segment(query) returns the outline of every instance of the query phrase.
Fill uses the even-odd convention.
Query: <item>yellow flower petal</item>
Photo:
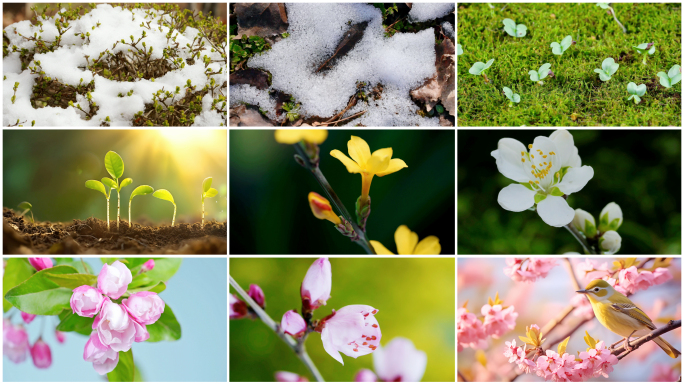
[[[330,155],[336,158],[342,162],[350,173],[361,173],[362,171],[358,164],[352,160],[340,151],[338,150],[331,150]]]
[[[390,148],[386,148],[380,149],[377,150],[372,153],[372,156],[377,156],[381,158],[386,157],[387,157],[391,158],[393,153],[391,146]]]
[[[370,149],[368,145],[364,140],[359,137],[351,136],[351,140],[348,143],[348,152],[352,159],[356,161],[358,165],[362,168],[366,168],[366,162],[371,158],[371,154]]]
[[[374,249],[377,255],[395,255],[385,247],[381,243],[377,241],[371,240],[370,242]]]
[[[387,151],[378,150],[374,153],[366,164],[366,171],[370,174],[375,174],[384,170],[388,168],[391,159],[391,149],[389,149],[390,155],[387,157]],[[386,148],[382,150],[387,150]]]
[[[384,170],[375,174],[380,177],[399,171],[403,168],[407,168],[408,167],[404,161],[400,159],[396,158],[390,160],[388,167]]]
[[[439,243],[439,239],[435,236],[428,236],[419,242],[415,249],[413,253],[415,255],[439,255],[441,251],[441,246]]]
[[[328,131],[323,129],[313,129],[309,130],[299,130],[303,132],[303,139],[310,143],[321,144],[326,140],[328,135]]]
[[[397,246],[398,254],[403,255],[409,255],[413,254],[415,248],[418,241],[418,236],[415,232],[411,232],[409,228],[405,225],[401,225],[395,232],[395,242]]]
[[[280,129],[275,131],[275,140],[280,143],[287,144],[294,144],[302,140],[307,141],[305,142],[320,144],[324,142],[328,134],[327,130],[318,129],[310,130],[299,129],[299,130]]]

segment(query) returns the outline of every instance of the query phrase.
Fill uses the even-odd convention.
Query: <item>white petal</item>
[[[536,178],[531,180],[540,180],[540,186],[546,190],[550,187],[553,182],[554,175],[561,167],[561,161],[560,154],[553,141],[547,137],[539,136],[535,138],[532,149],[530,151],[530,159],[537,170],[547,170],[546,176],[540,179],[535,177]],[[555,155],[551,155],[552,151]]]
[[[567,165],[563,165],[572,167],[577,168],[581,167],[581,159],[579,155],[578,156],[578,151],[577,147],[573,147],[573,151],[569,161]]]
[[[501,190],[498,196],[498,203],[505,209],[509,211],[518,212],[526,210],[534,205],[534,198],[535,192],[519,184],[511,184]]]
[[[526,148],[522,143],[517,140],[509,138],[504,138],[498,141],[498,149],[492,152],[491,154],[496,160],[497,167],[500,173],[510,179],[520,182],[526,182],[530,180],[529,174],[525,172],[524,165],[522,161],[523,156],[522,153],[527,153]]]
[[[331,332],[327,328],[323,328],[323,330],[321,334],[321,338],[324,349],[326,352],[343,365],[344,365],[343,359],[333,342]]]
[[[556,146],[557,150],[557,154],[559,154],[561,163],[559,166],[562,167],[568,166],[569,161],[573,153],[573,148],[575,148],[573,136],[568,131],[564,129],[554,131],[550,136],[550,138]]]
[[[537,207],[537,211],[544,222],[551,226],[560,227],[567,225],[573,220],[575,211],[569,206],[564,198],[556,196],[548,195],[545,199],[538,203]]]
[[[592,179],[594,175],[594,169],[590,166],[583,166],[579,168],[570,168],[567,172],[563,178],[561,182],[556,185],[563,193],[568,194],[574,193],[579,191],[584,188],[588,181]]]

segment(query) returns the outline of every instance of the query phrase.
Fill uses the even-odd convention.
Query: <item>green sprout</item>
[[[211,188],[212,183],[213,179],[212,177],[208,177],[204,179],[202,185],[203,191],[201,199],[202,203],[202,217],[201,228],[203,229],[204,225],[205,213],[205,205],[204,207],[205,198],[210,198],[215,196],[219,193],[215,188]]]
[[[473,66],[469,69],[469,73],[478,76],[482,75],[484,78],[486,83],[490,82],[486,75],[484,71],[490,67],[494,61],[494,59],[490,59],[486,64],[481,62],[477,62],[473,64]]]
[[[21,215],[22,216],[23,216],[29,211],[31,211],[32,219],[32,222],[35,223],[35,221],[33,216],[33,212],[30,210],[32,209],[32,205],[29,202],[25,201],[23,202],[21,202],[18,206],[20,209],[24,210]]]
[[[116,181],[106,177],[102,178],[102,183],[112,189],[116,189],[117,191],[118,202],[117,213],[117,232],[119,231],[120,217],[120,197],[121,189],[126,186],[131,184],[134,181],[130,178],[125,178],[119,185],[118,179],[123,175],[124,169],[124,163],[121,157],[115,151],[109,151],[105,156],[105,166],[108,172]]]
[[[174,205],[174,212],[172,222],[172,228],[174,225],[175,221],[176,209],[176,205],[174,201],[173,197],[169,191],[164,189],[159,189],[153,193],[153,196],[160,199],[169,201],[170,202]]]
[[[633,46],[633,48],[635,48],[639,54],[643,55],[642,63],[643,65],[647,65],[647,59],[648,55],[653,55],[655,52],[656,48],[654,44],[655,43],[642,43],[637,46]]]
[[[102,192],[105,196],[107,200],[107,227],[108,231],[110,230],[109,221],[109,201],[110,197],[111,189],[107,192],[104,185],[99,181],[95,180],[89,180],[85,182],[85,187],[88,188],[98,191]]]
[[[147,195],[153,192],[154,190],[151,186],[145,185],[141,185],[134,189],[132,193],[131,194],[129,201],[129,226],[132,222],[131,219],[131,208],[132,200],[135,196],[140,195]]]

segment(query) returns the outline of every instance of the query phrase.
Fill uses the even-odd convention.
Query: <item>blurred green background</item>
[[[569,196],[567,201],[573,209],[580,208],[591,213],[597,219],[605,204],[616,202],[623,211],[624,221],[618,232],[623,239],[619,254],[681,254],[681,130],[570,130],[583,164],[593,167],[595,175],[582,190]],[[515,212],[505,211],[497,202],[499,191],[513,182],[498,172],[494,158],[489,154],[496,149],[499,139],[507,137],[517,139],[526,145],[533,142],[536,136],[549,136],[553,130],[458,130],[458,225],[459,254],[558,254],[571,251],[582,252],[581,246],[566,229],[552,227],[544,223],[535,211]]]
[[[220,191],[217,196],[205,200],[206,220],[225,221],[227,217],[226,130],[179,130],[175,129],[153,130],[35,130],[3,130],[3,205],[21,213],[17,206],[22,200],[31,202],[36,221],[60,221],[69,222],[73,219],[85,219],[91,216],[106,221],[106,199],[102,193],[85,187],[85,181],[92,179],[100,181],[104,177],[110,177],[104,166],[104,156],[110,150],[118,153],[124,161],[124,178],[132,178],[134,183],[122,189],[121,204],[121,218],[128,220],[128,203],[131,193],[137,186],[145,184],[157,189],[166,189],[172,194],[177,207],[176,222],[199,222],[201,218],[201,203],[202,181],[207,177],[213,177],[213,187]],[[134,197],[132,208],[132,220],[139,223],[148,220],[156,225],[172,223],[173,204],[147,195]],[[114,190],[110,198],[110,220],[116,220],[117,194]]]
[[[392,146],[393,158],[403,159],[409,167],[390,175],[373,178],[370,193],[372,204],[367,230],[369,238],[380,242],[391,251],[397,253],[393,234],[400,225],[405,224],[422,239],[431,235],[439,237],[443,254],[454,254],[455,172],[455,134],[453,130],[329,130],[328,138],[321,146],[320,167],[326,178],[353,217],[354,205],[361,192],[361,175],[349,173],[341,162],[328,154],[335,148],[348,155],[347,143],[352,135],[359,136],[369,144],[371,151]],[[230,169],[231,203],[230,254],[363,254],[363,249],[337,232],[331,222],[316,219],[311,212],[307,198],[310,191],[325,195],[315,178],[294,161],[294,147],[274,141],[274,130],[230,130]]]
[[[418,349],[427,353],[427,367],[422,381],[455,381],[455,258],[330,258],[333,276],[331,299],[314,313],[314,320],[331,314],[331,310],[354,304],[366,304],[380,310],[376,316],[382,332],[381,347],[400,336],[410,339]],[[230,366],[229,381],[274,381],[274,372],[283,370],[297,373],[313,380],[312,376],[286,344],[258,320],[241,319],[230,321]],[[285,311],[296,309],[301,315],[300,285],[314,258],[230,258],[230,274],[246,291],[252,283],[260,285],[265,294],[266,312],[279,324]],[[353,381],[355,373],[364,368],[373,369],[373,360],[371,354],[354,359],[343,354],[344,366],[325,352],[318,333],[311,333],[306,342],[307,351],[326,381]]]

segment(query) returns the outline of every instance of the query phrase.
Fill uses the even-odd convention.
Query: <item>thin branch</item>
[[[581,234],[579,232],[574,226],[572,223],[568,223],[570,224],[564,226],[575,238],[582,246],[586,254],[598,254],[591,245],[589,245],[585,237]]]
[[[460,378],[460,381],[458,382],[468,382],[464,375],[459,371],[461,370],[457,370],[459,378]]]
[[[297,356],[305,365],[317,382],[325,382],[315,365],[312,361],[305,349],[302,341],[301,347],[296,340],[290,336],[285,334],[281,331],[279,326],[239,285],[232,276],[229,276],[230,284],[248,304],[266,326],[272,330],[294,351]]]
[[[574,270],[570,260],[568,257],[567,257],[563,259],[563,260],[565,264],[572,279],[572,282],[575,288],[575,292],[582,289],[576,276],[574,272]]]
[[[681,320],[670,320],[667,325],[655,330],[648,334],[630,342],[633,349],[627,351],[623,345],[611,350],[611,353],[617,356],[618,360],[620,360],[638,348],[642,345],[650,341],[655,339],[659,336],[673,330],[681,327]]]

